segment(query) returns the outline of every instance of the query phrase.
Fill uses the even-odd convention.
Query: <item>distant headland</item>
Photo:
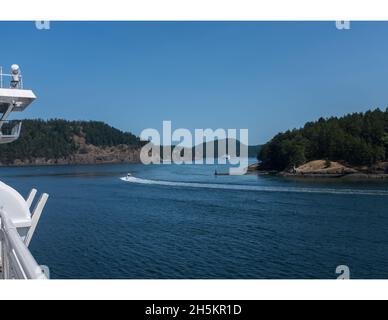
[[[123,132],[102,122],[90,121],[70,121],[56,119],[47,121],[41,120],[24,120],[22,132],[19,140],[9,145],[0,145],[0,166],[32,166],[55,165],[88,164],[101,164],[134,163],[140,162],[140,152],[141,148],[144,144],[139,138],[132,134],[127,132]]]

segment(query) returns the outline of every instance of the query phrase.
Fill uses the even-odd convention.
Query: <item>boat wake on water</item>
[[[196,188],[211,189],[228,190],[247,191],[268,192],[291,193],[308,193],[325,194],[348,195],[382,196],[388,196],[388,191],[380,190],[368,190],[346,189],[311,188],[283,187],[271,187],[247,185],[219,184],[200,183],[188,182],[179,182],[155,180],[143,179],[130,176],[121,178],[121,180],[130,183],[145,185],[152,185],[176,187],[187,188]]]

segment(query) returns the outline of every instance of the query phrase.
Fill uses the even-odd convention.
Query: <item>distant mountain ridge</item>
[[[241,149],[242,145],[240,141],[235,139],[227,139],[223,140],[217,140],[201,144],[201,145],[198,146],[200,149],[202,144],[202,148],[203,152],[205,158],[206,156],[206,148],[208,143],[214,144],[214,150],[215,158],[219,158],[220,157],[225,156],[225,154],[221,154],[220,149],[219,147],[220,143],[225,143],[226,147],[226,154],[231,154],[231,152],[228,147],[228,144],[231,143],[236,145],[236,156],[240,156],[241,152]],[[255,146],[248,146],[248,157],[251,157],[256,158],[258,153],[261,147],[262,146],[259,145]]]
[[[215,140],[200,144],[196,146],[191,149],[192,155],[192,160],[200,158],[200,154],[195,151],[202,150],[203,159],[204,158],[208,157],[206,150],[209,144],[214,144],[214,159],[220,158],[224,156],[229,155],[233,156],[231,151],[229,150],[228,145],[230,143],[236,143],[236,156],[240,156],[241,146],[241,141],[234,139],[224,139],[222,140]],[[257,145],[255,146],[248,146],[248,158],[256,158],[261,149],[261,145]],[[226,152],[222,153],[220,150],[220,144],[225,142],[226,148]],[[160,148],[160,153],[163,158],[163,152],[164,148],[162,145]],[[186,152],[190,152],[190,149],[185,148]],[[172,150],[177,146],[171,146]]]

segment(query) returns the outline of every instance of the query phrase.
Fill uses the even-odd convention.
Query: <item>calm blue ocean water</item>
[[[289,180],[271,177],[243,176],[213,176],[214,170],[227,170],[219,166],[178,166],[174,165],[152,166],[134,165],[77,166],[22,168],[0,168],[0,179],[26,195],[33,186],[50,194],[50,199],[32,243],[31,248],[39,263],[49,265],[53,278],[69,279],[98,278],[140,279],[179,278],[309,279],[336,278],[335,270],[338,265],[349,265],[352,278],[388,279],[388,183],[358,182],[346,183],[335,181],[318,182]],[[130,171],[138,180],[127,182],[120,180]]]

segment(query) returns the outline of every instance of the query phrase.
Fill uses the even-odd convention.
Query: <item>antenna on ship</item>
[[[28,247],[34,234],[42,212],[48,199],[48,194],[44,193],[36,203],[32,211],[32,205],[38,190],[33,189],[26,200],[14,189],[0,181],[0,279],[47,279],[49,275],[48,267],[39,266],[29,250]],[[9,121],[7,120],[11,113],[24,111],[36,98],[32,90],[23,89],[23,80],[19,66],[15,64],[11,66],[10,74],[4,74],[2,66],[0,69],[0,144],[11,143],[19,138],[21,129],[21,121]],[[10,78],[9,87],[4,87],[4,78]]]

